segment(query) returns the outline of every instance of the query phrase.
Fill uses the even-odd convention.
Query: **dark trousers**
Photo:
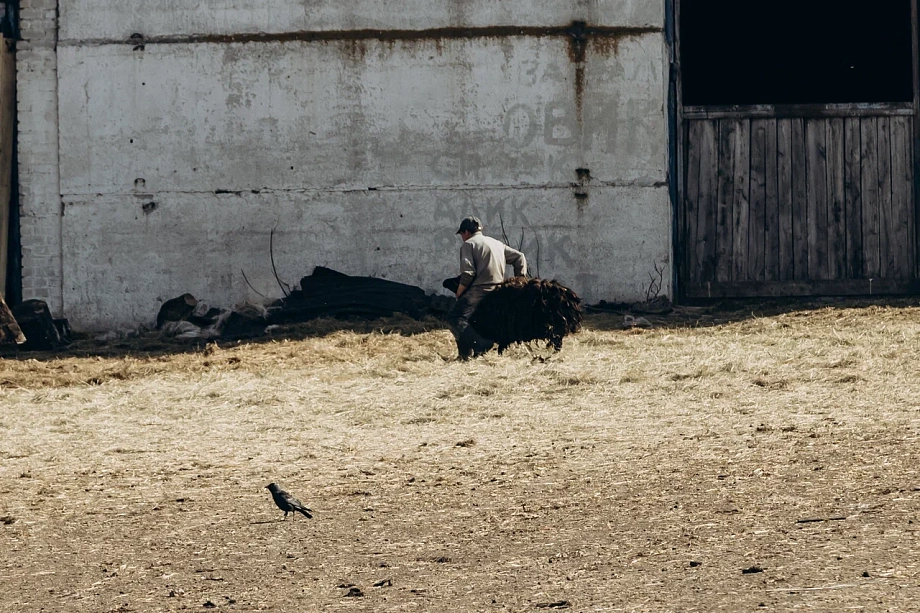
[[[483,337],[470,325],[469,321],[478,304],[485,293],[481,288],[471,287],[464,292],[447,315],[447,323],[457,342],[459,356],[463,358],[484,353],[492,347],[494,342]]]

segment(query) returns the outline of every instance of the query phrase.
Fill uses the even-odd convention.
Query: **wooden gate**
[[[782,117],[773,109],[739,112],[699,112],[685,115],[685,166],[681,228],[681,286],[686,297],[838,295],[912,292],[918,290],[914,188],[914,121],[912,105],[891,108],[854,108],[820,109],[825,116]]]
[[[678,295],[687,298],[895,294],[920,293],[920,279],[915,172],[920,75],[917,65],[917,1],[910,0],[912,32],[907,34],[907,45],[913,47],[913,87],[907,74],[907,91],[897,102],[718,105],[686,105],[681,93],[680,52],[676,63],[679,190],[675,252]],[[694,96],[706,98],[710,89],[697,87]],[[678,21],[680,17],[680,0],[674,0]],[[732,97],[728,89],[718,95]],[[769,91],[755,94],[767,98]]]

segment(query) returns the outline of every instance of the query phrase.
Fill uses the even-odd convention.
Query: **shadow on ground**
[[[419,321],[398,313],[391,317],[372,320],[323,318],[301,323],[280,325],[269,334],[254,338],[208,340],[204,339],[184,340],[165,338],[155,330],[143,333],[136,337],[104,342],[94,340],[91,334],[76,334],[77,340],[65,349],[53,352],[26,352],[7,347],[0,351],[0,358],[45,361],[70,357],[98,357],[103,358],[150,357],[203,352],[209,344],[224,348],[248,344],[263,344],[289,340],[295,341],[310,338],[319,338],[342,332],[362,334],[379,333],[412,336],[446,328],[443,319],[428,317]],[[769,299],[724,300],[715,302],[680,305],[672,305],[659,301],[655,303],[621,304],[602,303],[585,307],[585,328],[603,331],[628,330],[636,327],[673,329],[720,326],[753,319],[797,312],[805,312],[826,309],[858,309],[870,307],[895,308],[913,308],[920,305],[920,297],[858,297],[854,298]]]
[[[596,330],[615,330],[639,327],[672,329],[692,327],[709,327],[725,325],[759,318],[776,316],[789,313],[816,311],[826,309],[859,309],[871,307],[894,308],[913,308],[920,305],[920,297],[903,297],[805,298],[800,299],[780,298],[709,301],[683,305],[673,305],[670,309],[659,303],[617,304],[601,304],[586,307],[586,326]]]
[[[218,339],[185,339],[167,338],[155,330],[145,331],[129,338],[107,341],[94,341],[94,334],[75,332],[75,342],[58,351],[19,351],[15,348],[5,347],[0,350],[0,358],[26,360],[30,359],[44,361],[72,357],[98,357],[103,358],[142,357],[149,358],[170,355],[203,352],[210,344],[222,348],[230,348],[245,344],[265,344],[288,340],[296,341],[308,338],[320,338],[344,331],[360,334],[382,333],[412,336],[446,328],[443,320],[430,316],[419,321],[398,313],[391,317],[372,320],[323,318],[300,323],[284,324],[272,328],[269,334],[250,338]]]

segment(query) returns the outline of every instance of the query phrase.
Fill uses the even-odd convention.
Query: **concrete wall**
[[[63,313],[82,329],[151,321],[161,301],[187,291],[211,303],[228,304],[252,296],[241,270],[261,293],[278,295],[269,260],[269,232],[277,227],[274,253],[281,277],[294,283],[320,263],[353,274],[374,274],[436,290],[442,278],[455,273],[460,242],[453,233],[460,217],[478,212],[491,234],[500,236],[500,218],[516,244],[523,228],[524,249],[541,274],[570,284],[589,301],[642,299],[655,264],[670,263],[670,206],[667,187],[666,72],[662,3],[639,0],[535,0],[510,4],[481,0],[404,0],[384,10],[370,0],[299,2],[211,1],[207,11],[191,0],[138,4],[130,0],[60,0],[60,38],[55,56],[59,107],[57,200],[60,289]],[[576,19],[594,28],[584,47],[562,30]]]
[[[653,0],[520,0],[516,2],[491,0],[331,0],[207,0],[161,0],[143,3],[132,0],[61,0],[61,40],[122,39],[136,32],[149,37],[188,34],[234,34],[244,32],[347,31],[366,29],[422,30],[450,27],[533,26],[558,26],[581,20],[596,26],[643,27],[664,27],[664,2]]]
[[[21,0],[21,39],[17,47],[18,149],[20,185],[20,222],[22,241],[23,297],[44,299],[55,313],[61,313],[63,308],[62,281],[61,203],[59,177],[57,69],[57,0]]]

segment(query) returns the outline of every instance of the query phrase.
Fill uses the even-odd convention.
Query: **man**
[[[482,223],[477,217],[471,216],[463,219],[457,232],[463,241],[461,249],[459,286],[456,290],[457,303],[447,315],[448,325],[455,337],[460,358],[465,359],[483,354],[491,348],[494,343],[478,334],[469,324],[469,320],[478,304],[486,293],[496,288],[504,279],[507,265],[512,265],[515,276],[527,276],[527,264],[524,254],[495,239],[482,235]]]

